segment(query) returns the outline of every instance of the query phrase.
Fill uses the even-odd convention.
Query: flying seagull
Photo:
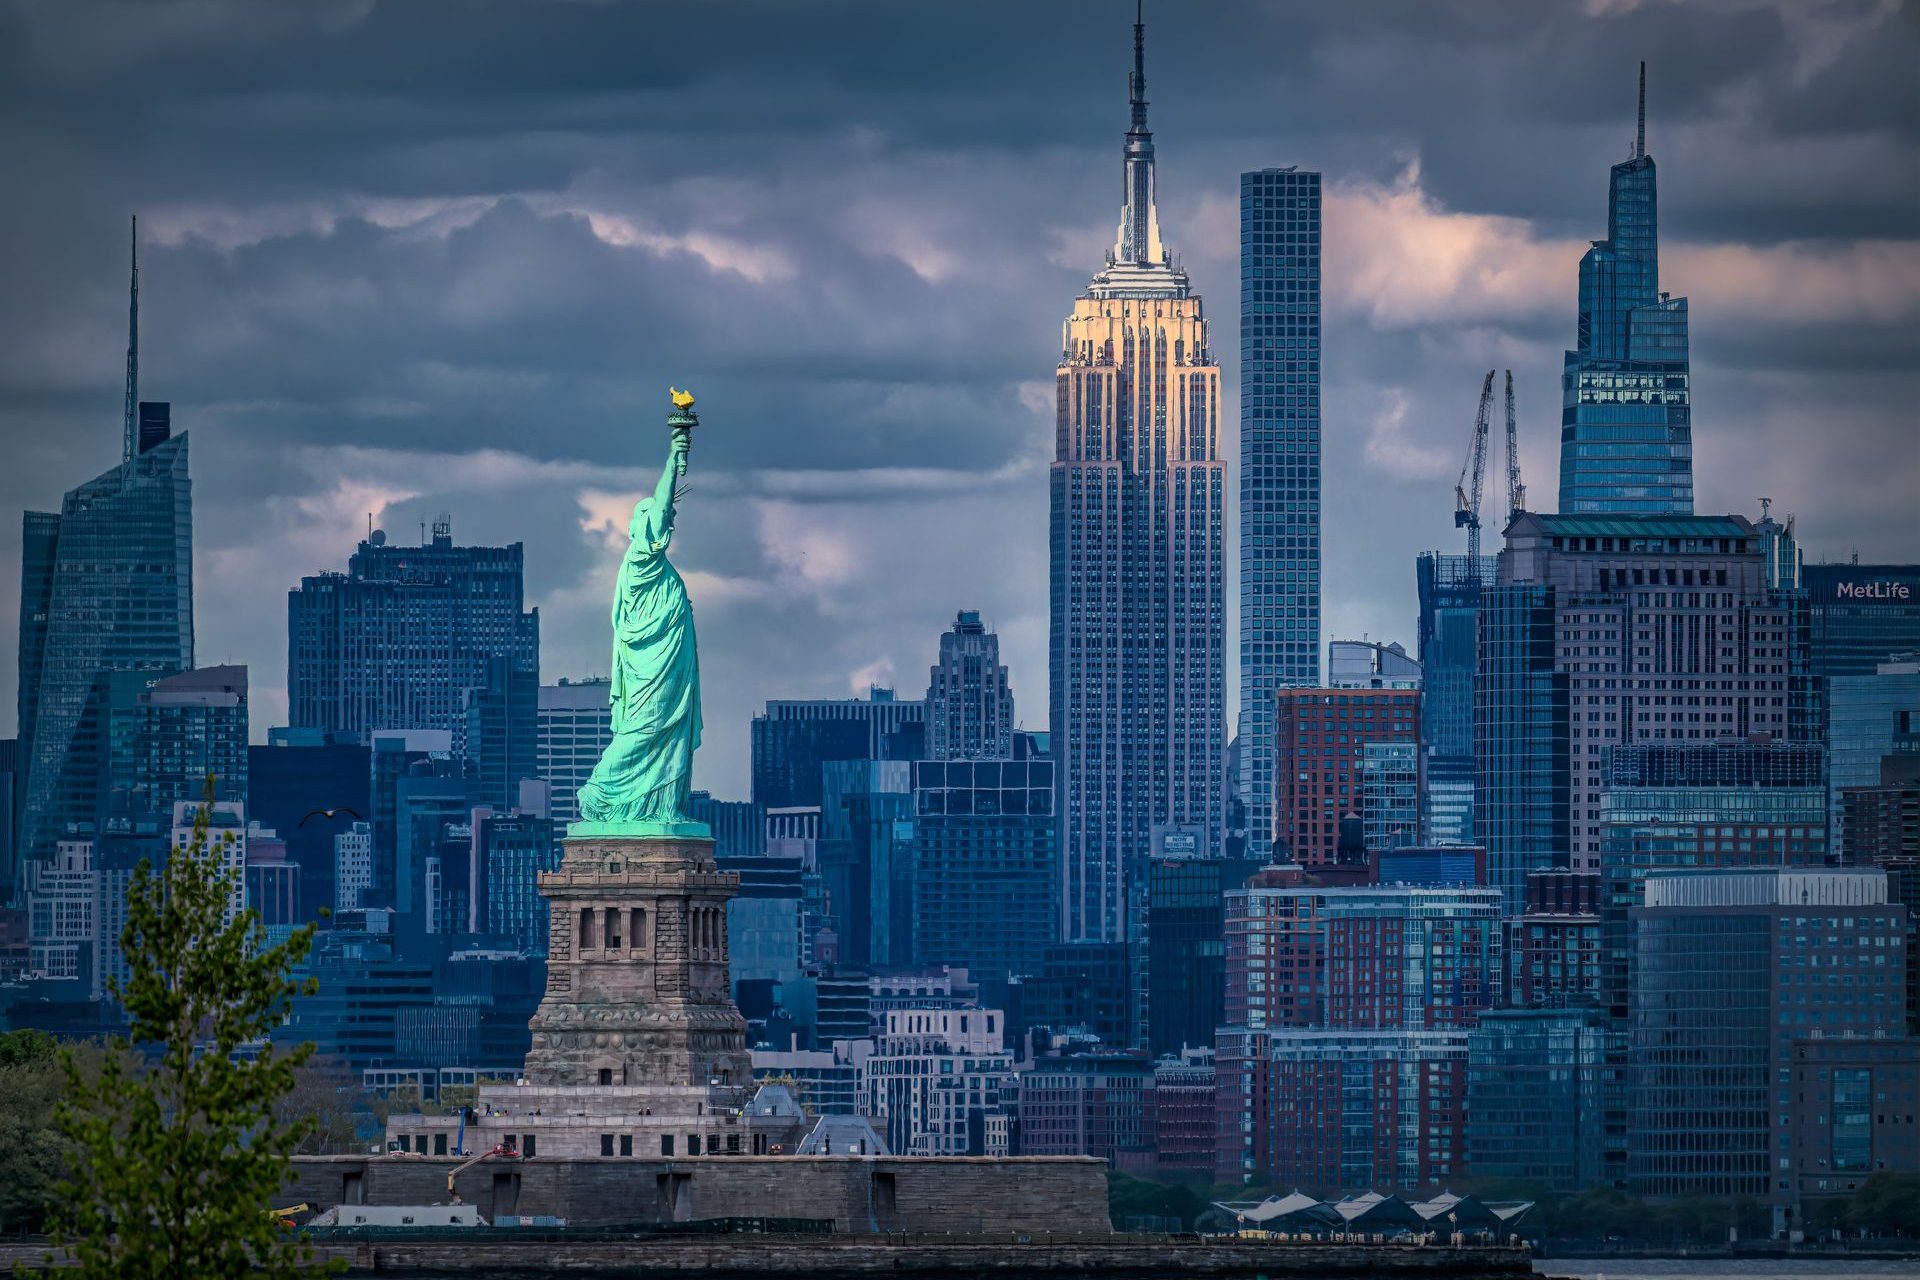
[[[301,819],[298,826],[303,828],[310,820],[316,817],[322,817],[332,819],[339,815],[344,814],[357,821],[362,820],[360,815],[352,809],[347,807],[317,809],[309,812]]]

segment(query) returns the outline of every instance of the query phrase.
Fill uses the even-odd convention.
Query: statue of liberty
[[[707,827],[691,820],[688,812],[692,757],[701,740],[702,725],[694,618],[685,584],[666,556],[674,527],[676,481],[686,473],[692,429],[697,423],[691,394],[670,388],[675,408],[667,420],[672,430],[666,466],[652,495],[636,503],[629,526],[630,542],[619,569],[612,610],[611,701],[612,739],[578,796],[581,819],[569,832],[576,836],[633,835],[707,836]]]

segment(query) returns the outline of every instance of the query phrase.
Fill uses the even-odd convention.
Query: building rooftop
[[[1704,516],[1611,514],[1606,515],[1522,513],[1516,524],[1532,520],[1548,536],[1639,538],[1742,538],[1754,536],[1758,530],[1740,516]]]
[[[1645,880],[1645,908],[1695,908],[1765,906],[1851,907],[1888,905],[1886,872],[1874,867],[1813,869],[1765,868],[1654,873]]]

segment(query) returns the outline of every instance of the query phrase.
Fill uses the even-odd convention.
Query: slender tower
[[[129,333],[127,350],[123,423],[123,462],[130,462],[138,453],[138,317],[139,283],[137,248],[137,214],[130,225],[130,276]],[[131,483],[133,468],[127,468],[124,473],[127,483]]]
[[[1143,973],[1144,867],[1157,832],[1173,832],[1202,850],[1219,848],[1224,810],[1224,464],[1218,453],[1219,370],[1213,361],[1201,301],[1162,241],[1155,200],[1154,148],[1147,121],[1143,22],[1136,20],[1124,165],[1124,202],[1114,249],[1066,319],[1057,378],[1056,454],[1050,474],[1050,717],[1054,735],[1062,881],[1062,938],[1127,944]]]
[[[1274,839],[1278,694],[1286,688],[1319,686],[1321,611],[1321,298],[1322,174],[1290,166],[1241,173],[1240,188],[1241,271],[1239,485],[1239,759],[1250,856],[1268,857]]]
[[[1563,513],[1691,514],[1693,509],[1688,302],[1659,290],[1656,164],[1646,153],[1646,64],[1641,63],[1636,130],[1630,156],[1610,169],[1608,239],[1594,242],[1580,263],[1576,348],[1564,354],[1559,510]]]

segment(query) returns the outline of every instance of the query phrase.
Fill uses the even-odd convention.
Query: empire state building
[[[1224,465],[1218,449],[1220,384],[1200,299],[1162,241],[1155,202],[1154,151],[1145,108],[1144,24],[1135,22],[1130,123],[1124,146],[1124,205],[1114,249],[1065,320],[1057,383],[1056,450],[1050,476],[1050,693],[1062,875],[1062,938],[1071,941],[1129,942],[1140,964],[1147,860],[1153,851],[1217,854],[1224,819]]]

